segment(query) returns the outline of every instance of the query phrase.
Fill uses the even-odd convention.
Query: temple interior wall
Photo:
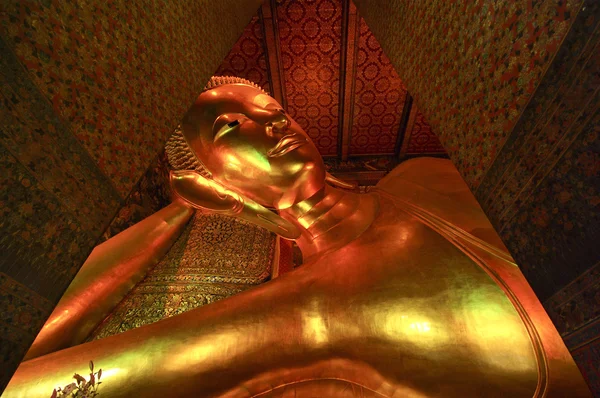
[[[58,300],[95,244],[163,205],[169,198],[165,190],[154,194],[150,188],[165,180],[164,161],[159,155],[167,137],[201,88],[230,50],[258,8],[259,1],[175,2],[164,4],[116,1],[85,10],[68,4],[8,0],[0,13],[0,52],[3,133],[0,144],[2,203],[0,278],[2,389]],[[548,311],[593,389],[600,392],[600,381],[593,367],[600,359],[599,217],[600,157],[598,94],[600,4],[592,1],[538,2],[529,8],[511,1],[454,3],[436,0],[418,1],[357,0],[356,5],[456,165]]]

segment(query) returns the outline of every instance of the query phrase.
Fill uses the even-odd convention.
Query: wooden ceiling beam
[[[408,127],[412,110],[412,106],[413,100],[412,96],[407,91],[406,96],[403,108],[395,146],[395,156],[399,157],[402,150],[406,151],[405,141],[408,142],[408,138],[410,138],[410,133],[412,130],[412,123],[409,130]],[[414,114],[413,116],[412,122],[414,125]]]
[[[270,87],[271,87],[271,95],[282,105],[284,109],[287,109],[287,100],[285,90],[285,85],[283,79],[283,69],[280,50],[279,30],[277,20],[277,5],[275,0],[269,0],[264,2],[260,9],[261,20],[263,28],[264,40],[266,46],[265,50]]]
[[[345,161],[348,157],[353,121],[355,95],[355,85],[357,54],[359,36],[360,32],[359,27],[359,17],[357,9],[350,0],[343,0],[341,40],[342,40],[340,63],[340,92],[339,115],[338,146],[338,157]]]
[[[412,106],[413,100],[409,93],[407,93],[407,97],[404,108],[403,113],[403,117],[402,122],[404,122],[406,114],[407,116],[406,121],[402,134],[399,133],[398,137],[397,146],[399,150],[397,149],[397,155],[400,160],[405,159],[408,148],[408,144],[412,133],[416,117],[417,111],[417,106]],[[409,103],[409,109],[406,109],[406,104]],[[401,123],[401,129],[404,124]]]

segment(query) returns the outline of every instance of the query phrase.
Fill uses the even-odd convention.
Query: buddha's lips
[[[270,157],[277,157],[282,156],[291,151],[307,143],[307,138],[300,134],[295,133],[283,136],[276,146],[270,149],[266,154]]]

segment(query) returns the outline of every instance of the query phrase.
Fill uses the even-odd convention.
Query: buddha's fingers
[[[201,176],[198,172],[191,170],[172,171],[170,175],[171,186],[176,195],[191,206],[202,211],[230,216],[242,219],[267,229],[287,239],[296,239],[301,235],[297,227],[270,210],[252,200],[226,188],[217,182]]]

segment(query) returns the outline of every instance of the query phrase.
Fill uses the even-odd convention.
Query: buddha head
[[[310,197],[325,186],[325,168],[320,154],[308,136],[279,103],[260,88],[247,80],[231,77],[213,77],[182,120],[181,131],[190,149],[216,183],[264,206],[279,209],[285,209]]]

